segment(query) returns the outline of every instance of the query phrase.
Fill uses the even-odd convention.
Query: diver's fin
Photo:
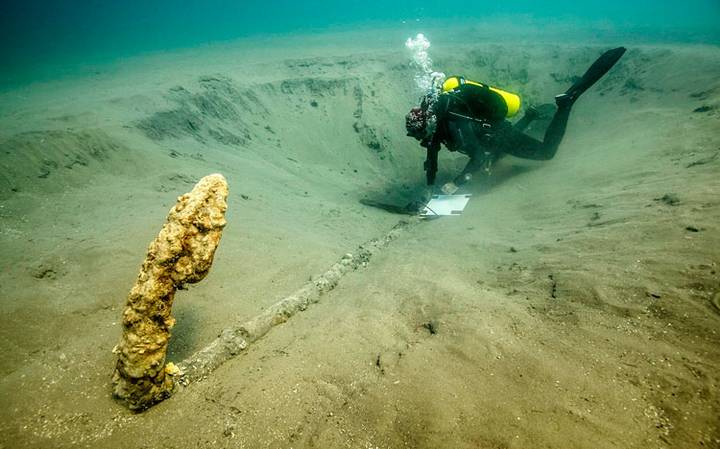
[[[618,61],[626,51],[626,47],[619,47],[607,51],[600,56],[590,67],[580,79],[576,82],[563,94],[556,96],[556,102],[559,107],[566,107],[572,105],[578,97],[593,85],[609,71]]]
[[[359,202],[364,205],[381,209],[391,213],[397,214],[408,215],[417,215],[418,211],[408,206],[401,206],[390,204],[368,199],[360,199]]]

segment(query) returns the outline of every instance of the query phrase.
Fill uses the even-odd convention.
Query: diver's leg
[[[530,126],[530,124],[536,120],[543,120],[550,119],[554,114],[557,109],[556,104],[546,103],[535,106],[528,107],[522,118],[512,125],[513,129],[523,132]]]
[[[532,159],[541,160],[548,160],[553,158],[564,136],[571,109],[578,97],[594,84],[608,71],[613,67],[626,51],[624,47],[619,47],[606,52],[596,60],[581,78],[581,79],[568,89],[566,93],[556,97],[556,101],[558,108],[552,120],[545,133],[542,145],[533,155]]]
[[[537,110],[531,105],[526,111],[522,118],[516,122],[513,126],[514,129],[521,132],[525,131],[532,122],[537,118],[539,114]]]
[[[571,106],[576,101],[578,97],[593,85],[613,67],[627,50],[623,47],[619,47],[607,51],[600,56],[590,67],[577,82],[572,85],[565,93],[556,96],[556,103],[560,106]]]
[[[546,131],[542,142],[519,131],[514,127],[506,129],[495,140],[494,145],[502,152],[521,158],[535,160],[548,160],[553,158],[556,153],[565,133],[570,112],[571,106],[557,108],[553,118]]]
[[[544,143],[521,132],[511,128],[495,139],[493,143],[496,148],[504,153],[512,155],[519,158],[535,160],[543,160],[547,158],[541,157],[544,153]]]
[[[594,84],[613,67],[626,51],[622,46],[606,52],[597,59],[580,79],[563,94],[556,96],[555,100],[558,107],[546,131],[542,142],[522,133],[517,126],[509,129],[499,135],[496,144],[504,152],[522,158],[537,160],[548,160],[553,158],[556,153],[565,133],[571,109],[578,97]]]
[[[553,158],[556,153],[561,142],[565,134],[570,113],[571,107],[559,107],[555,113],[551,122],[546,130],[540,151],[536,155],[536,160],[548,160]]]

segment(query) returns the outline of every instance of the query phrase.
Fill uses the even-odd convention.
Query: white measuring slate
[[[420,213],[420,216],[427,217],[442,216],[457,215],[461,215],[470,199],[472,195],[470,194],[464,194],[460,195],[433,195],[431,199]]]

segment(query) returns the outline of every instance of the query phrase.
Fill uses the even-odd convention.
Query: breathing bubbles
[[[431,72],[432,61],[427,52],[431,44],[423,34],[419,33],[415,39],[411,38],[408,38],[405,44],[406,46],[413,54],[414,63],[418,66],[418,68],[424,72]]]
[[[433,71],[432,66],[432,60],[428,54],[428,50],[431,45],[430,41],[420,32],[413,40],[413,37],[406,39],[405,46],[412,52],[413,64],[417,71],[414,77],[415,82],[419,90],[423,92],[432,92],[436,86],[444,80],[446,76],[442,73]]]

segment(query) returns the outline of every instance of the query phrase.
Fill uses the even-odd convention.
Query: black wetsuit
[[[431,106],[436,117],[436,127],[434,133],[422,141],[421,145],[427,148],[427,157],[425,164],[428,185],[434,184],[437,167],[438,153],[443,143],[450,151],[457,151],[469,156],[470,160],[462,172],[453,181],[459,186],[465,182],[466,176],[497,160],[505,154],[532,160],[547,160],[553,158],[564,135],[571,108],[570,104],[558,108],[545,134],[542,142],[527,135],[522,132],[535,117],[527,114],[514,125],[505,119],[507,107],[501,97],[485,86],[465,84],[450,92],[440,94],[436,102]]]

